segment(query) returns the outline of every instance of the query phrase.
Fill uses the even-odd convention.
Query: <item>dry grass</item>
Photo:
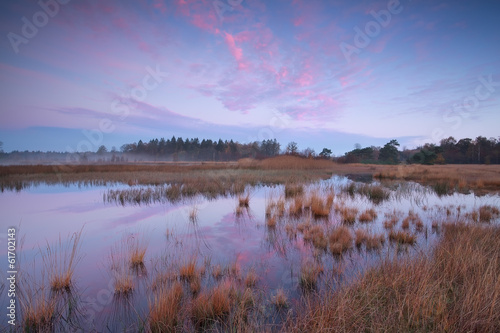
[[[416,241],[416,235],[414,235],[408,232],[404,231],[395,231],[391,230],[389,234],[389,240],[392,241],[396,242],[400,244],[408,244],[412,245],[417,242]]]
[[[221,265],[219,264],[218,264],[212,268],[212,276],[213,276],[215,280],[219,280],[223,275],[223,270]]]
[[[310,199],[310,207],[312,214],[315,218],[325,218],[329,216],[330,212],[330,208],[327,204],[318,194],[319,193],[312,193]]]
[[[198,217],[198,208],[196,206],[192,206],[189,212],[189,220],[194,223],[195,222],[197,221]]]
[[[496,165],[435,165],[431,166],[417,165],[408,165],[404,166],[377,166],[373,172],[374,177],[381,179],[398,179],[415,181],[425,185],[432,185],[436,190],[436,185],[439,193],[444,194],[453,189],[464,190],[472,189],[479,194],[483,194],[489,192],[498,192],[500,189],[500,166]]]
[[[201,279],[197,276],[191,280],[189,284],[189,287],[192,295],[196,295],[200,292],[201,288]]]
[[[290,198],[298,196],[302,196],[304,192],[304,186],[301,184],[294,184],[288,183],[286,184],[285,185],[285,196],[286,198]]]
[[[196,258],[192,258],[188,260],[179,268],[179,275],[182,280],[191,281],[195,279],[198,275],[196,264]]]
[[[139,269],[144,266],[144,260],[146,251],[148,246],[146,241],[142,238],[136,235],[131,235],[127,241],[127,245],[129,249],[129,257],[130,267],[134,269],[134,270]]]
[[[367,250],[373,250],[381,248],[385,241],[385,236],[382,234],[376,234],[374,235],[362,229],[357,229],[355,232],[355,245],[359,248],[363,244],[365,244]]]
[[[288,332],[320,332],[324,331],[359,332],[500,332],[500,285],[498,278],[500,271],[500,229],[459,224],[446,226],[443,237],[431,255],[421,253],[416,257],[404,259],[390,259],[371,269],[352,284],[345,285],[335,291],[329,291],[317,299],[306,302],[298,312],[298,317],[289,317],[282,330]]]
[[[359,211],[355,208],[345,207],[341,207],[339,210],[340,215],[342,223],[348,224],[352,224],[355,223],[358,212]]]
[[[396,179],[416,181],[425,185],[433,185],[439,182],[446,182],[450,188],[465,188],[474,190],[478,194],[500,191],[500,165],[437,165],[433,166],[413,165],[379,165],[357,164],[337,164],[327,160],[306,159],[292,156],[280,156],[275,158],[249,163],[221,162],[183,163],[159,163],[96,165],[30,165],[0,166],[0,188],[13,190],[25,188],[34,183],[66,183],[103,184],[119,182],[125,184],[173,184],[170,198],[179,198],[190,193],[200,193],[212,197],[230,192],[235,193],[242,191],[241,185],[234,184],[279,183],[283,184],[328,178],[332,174],[370,174],[379,179]],[[376,192],[374,198],[380,197]]]
[[[72,234],[68,242],[65,245],[60,235],[58,242],[55,247],[47,243],[46,251],[42,253],[42,258],[49,274],[50,285],[53,291],[69,291],[71,290],[74,271],[76,265],[80,259],[78,252],[80,248],[80,241],[83,229]]]
[[[362,229],[357,229],[355,232],[355,243],[356,247],[359,247],[366,242],[369,236],[367,231],[366,231]]]
[[[279,288],[276,293],[276,294],[273,299],[273,302],[272,302],[276,307],[276,308],[280,309],[288,307],[288,298],[283,288]]]
[[[332,254],[337,255],[341,254],[352,247],[353,237],[351,232],[348,228],[344,226],[340,226],[335,229],[330,233],[329,238],[330,250]]]
[[[328,245],[328,241],[326,237],[324,232],[323,227],[322,227],[318,225],[314,225],[304,230],[304,235],[303,237],[305,241],[310,242],[312,243],[314,247],[320,250],[326,250]]]
[[[30,280],[25,280],[23,279],[19,285],[18,297],[20,308],[18,308],[22,314],[22,321],[21,323],[23,332],[52,332],[54,329],[54,324],[58,317],[57,298],[51,296],[51,293],[45,285],[43,280],[40,286]],[[15,316],[19,316],[18,312]]]
[[[300,286],[306,290],[311,290],[316,289],[319,276],[323,273],[323,266],[317,263],[313,262],[305,262],[301,267],[300,273],[300,277],[299,282],[300,282]]]
[[[271,229],[273,229],[275,228],[277,224],[277,220],[276,216],[271,216],[266,219],[266,226]]]
[[[121,273],[123,274],[118,274],[115,276],[114,285],[114,291],[115,295],[123,296],[127,296],[131,294],[133,292],[134,288],[134,283],[133,276],[125,272]]]
[[[228,282],[219,285],[209,291],[202,291],[193,301],[191,305],[191,317],[195,327],[204,328],[217,320],[221,320],[230,313],[231,309],[230,295],[234,287]]]
[[[377,234],[375,235],[369,235],[366,240],[366,248],[368,251],[373,250],[380,249],[383,245],[385,242],[385,236],[382,234]]]
[[[238,201],[239,207],[249,207],[250,195],[248,192],[246,195],[239,195],[238,197]]]
[[[360,222],[364,223],[368,222],[372,222],[377,218],[377,214],[376,211],[372,208],[370,208],[361,213],[358,219],[359,219]]]
[[[276,203],[277,216],[282,217],[285,215],[285,199],[281,197],[280,197]]]
[[[254,270],[250,270],[247,274],[245,278],[244,283],[247,288],[251,288],[256,286],[259,279],[257,274],[256,274]]]
[[[496,207],[488,205],[484,205],[479,208],[478,213],[479,222],[485,223],[489,223],[493,219],[494,219],[498,218],[500,214],[500,210]]]
[[[176,327],[182,322],[181,304],[183,293],[183,288],[180,282],[174,282],[171,287],[162,287],[156,292],[153,298],[149,303],[149,316],[148,318],[149,328],[151,332],[160,332],[175,331]]]
[[[303,196],[295,196],[292,204],[290,204],[289,209],[289,215],[291,216],[298,217],[302,215],[303,211],[303,207],[304,203],[303,204],[304,199]]]

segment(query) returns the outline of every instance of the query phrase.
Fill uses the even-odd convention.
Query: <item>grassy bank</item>
[[[178,162],[127,164],[114,164],[104,165],[96,164],[74,165],[30,165],[0,166],[0,190],[20,190],[35,184],[75,183],[86,185],[99,184],[103,185],[114,183],[153,185],[168,184],[184,184],[200,192],[210,192],[214,189],[203,189],[215,183],[229,192],[234,187],[241,189],[246,185],[253,185],[258,183],[271,184],[280,184],[298,182],[305,182],[328,178],[333,174],[359,176],[383,180],[401,180],[414,181],[431,186],[440,194],[446,194],[454,191],[467,192],[472,190],[479,194],[500,191],[500,166],[494,165],[438,165],[434,166],[412,165],[378,165],[356,164],[337,164],[327,160],[316,160],[290,156],[281,156],[262,160],[243,159],[237,162],[200,162],[194,163]]]
[[[500,238],[500,231],[498,227],[458,224],[447,224],[444,229],[443,237],[431,254],[421,254],[414,258],[388,260],[367,272],[353,283],[342,287],[337,292],[329,292],[306,300],[298,312],[298,316],[289,318],[283,331],[298,332],[312,332],[335,331],[360,332],[500,332]]]

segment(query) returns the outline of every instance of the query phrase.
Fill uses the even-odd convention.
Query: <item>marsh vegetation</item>
[[[500,287],[497,280],[500,273],[500,258],[499,196],[495,194],[477,196],[470,187],[466,193],[438,194],[433,187],[405,181],[405,177],[363,183],[332,175],[329,168],[307,169],[307,164],[298,164],[296,168],[279,172],[280,164],[269,167],[250,165],[220,170],[215,167],[192,166],[188,171],[156,171],[148,176],[138,169],[127,174],[136,180],[129,185],[124,174],[100,174],[96,171],[68,174],[64,186],[45,183],[24,188],[17,193],[3,192],[4,204],[15,208],[27,201],[34,202],[20,229],[25,235],[27,244],[21,249],[20,314],[17,331],[58,332],[72,330],[96,330],[157,332],[174,331],[253,331],[314,332],[329,329],[344,331],[471,331],[494,332],[499,331]],[[80,177],[88,178],[91,186],[82,188],[72,181]],[[196,180],[215,174],[197,184]]]

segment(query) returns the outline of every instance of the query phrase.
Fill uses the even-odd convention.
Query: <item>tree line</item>
[[[466,138],[457,141],[454,137],[449,137],[441,140],[439,145],[428,143],[411,150],[405,149],[398,151],[399,144],[396,140],[392,140],[381,148],[372,146],[363,148],[357,147],[343,156],[336,159],[339,163],[366,163],[397,164],[402,163],[431,165],[434,164],[500,164],[500,140],[495,138],[488,139],[479,135],[476,139]]]
[[[298,144],[292,141],[282,149],[280,143],[275,139],[264,140],[260,142],[241,143],[230,140],[218,140],[191,138],[173,137],[169,139],[153,139],[147,142],[141,140],[137,142],[125,144],[118,151],[114,146],[110,151],[103,145],[98,148],[96,152],[65,153],[51,152],[24,152],[14,151],[8,154],[2,151],[3,146],[0,141],[0,159],[4,162],[21,162],[31,160],[35,162],[53,161],[64,162],[71,155],[70,160],[85,163],[96,162],[103,163],[108,162],[117,163],[121,162],[153,160],[162,161],[233,161],[242,158],[250,158],[261,159],[285,154],[299,156],[306,158],[330,159],[339,163],[393,164],[407,163],[412,164],[500,164],[500,140],[479,136],[475,139],[465,138],[457,141],[453,136],[440,141],[439,145],[428,143],[414,149],[399,149],[400,145],[397,140],[391,140],[382,147],[369,146],[363,148],[357,143],[355,149],[346,153],[342,156],[332,157],[332,150],[324,147],[318,155],[312,147],[300,151]]]

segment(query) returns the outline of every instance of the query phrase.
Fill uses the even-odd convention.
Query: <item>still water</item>
[[[342,267],[341,280],[347,281],[382,259],[396,255],[410,255],[419,251],[429,251],[440,230],[430,226],[464,218],[483,205],[499,207],[500,199],[498,195],[477,196],[473,193],[438,196],[429,189],[414,183],[397,183],[383,184],[390,192],[390,198],[376,205],[360,193],[350,196],[341,190],[352,181],[346,178],[334,176],[330,179],[305,186],[304,194],[314,191],[335,193],[335,204],[357,208],[359,212],[372,207],[377,211],[377,218],[371,223],[356,222],[348,227],[352,230],[364,229],[370,233],[381,234],[385,237],[384,247],[376,251],[367,251],[362,248],[354,249],[339,257],[319,251],[303,240],[301,233],[291,238],[281,226],[294,219],[295,225],[310,217],[281,217],[276,228],[266,226],[266,204],[284,196],[284,186],[247,188],[250,207],[238,210],[238,198],[229,196],[209,200],[199,195],[173,203],[164,200],[147,204],[124,204],[105,200],[109,190],[126,190],[132,187],[125,185],[84,187],[76,185],[41,185],[16,192],[0,193],[1,228],[0,239],[3,248],[0,252],[1,278],[1,308],[5,309],[7,302],[7,255],[6,250],[7,228],[15,226],[17,241],[17,268],[20,278],[38,284],[46,283],[43,254],[47,246],[54,248],[60,239],[66,243],[74,232],[82,231],[77,263],[74,270],[73,291],[77,320],[73,323],[63,323],[58,330],[82,330],[113,331],[136,327],[146,320],[148,311],[148,287],[159,273],[178,269],[179,265],[193,258],[201,265],[208,267],[238,267],[243,277],[251,270],[258,276],[257,288],[264,294],[272,295],[279,287],[285,289],[292,300],[301,297],[299,278],[301,266],[309,260],[320,261],[328,272]],[[134,292],[124,303],[117,302],[114,292],[111,253],[113,249],[122,248],[130,238],[136,238],[146,246],[145,267],[134,275]],[[409,228],[418,237],[415,245],[402,248],[388,241],[387,232],[383,225],[386,215],[395,212],[403,219],[411,210],[421,218],[426,227],[418,232]],[[341,224],[339,216],[333,212],[328,218],[311,222],[323,224],[328,229]],[[202,281],[205,288],[214,284],[214,278],[207,278]],[[6,316],[2,314],[0,328],[8,328]],[[288,206],[291,200],[284,200]]]

